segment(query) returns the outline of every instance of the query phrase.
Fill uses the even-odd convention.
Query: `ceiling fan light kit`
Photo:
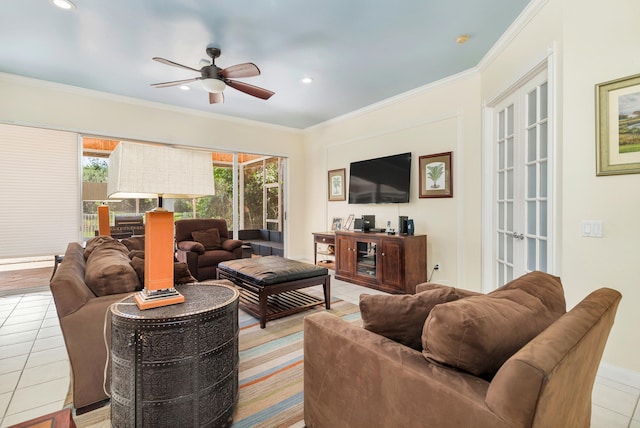
[[[193,71],[200,73],[200,77],[182,80],[152,84],[153,87],[160,88],[186,84],[197,80],[201,80],[201,84],[209,93],[209,101],[211,104],[224,102],[223,91],[228,86],[252,96],[266,100],[275,94],[272,91],[232,79],[237,78],[252,77],[260,75],[260,70],[254,63],[243,63],[228,67],[223,69],[215,65],[215,59],[220,56],[220,49],[213,47],[208,47],[206,50],[207,55],[211,58],[211,64],[206,60],[199,61],[201,66],[200,70],[177,63],[163,58],[157,57],[151,58],[154,60],[164,64]]]
[[[459,44],[463,44],[467,42],[469,40],[470,36],[466,34],[465,34],[458,36],[456,39],[456,43]]]
[[[219,93],[223,92],[227,85],[221,80],[214,78],[209,78],[207,79],[202,79],[201,82],[202,86],[209,92],[214,93]]]
[[[50,0],[51,3],[55,6],[61,9],[68,10],[75,9],[75,4],[73,3],[69,0]]]

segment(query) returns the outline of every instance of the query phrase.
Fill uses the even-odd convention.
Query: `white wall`
[[[640,36],[636,20],[640,13],[640,3],[635,0],[616,0],[608,3],[571,0],[550,0],[535,3],[544,6],[535,15],[482,70],[482,96],[484,101],[491,100],[552,51],[556,65],[559,185],[558,233],[560,237],[558,251],[558,273],[562,279],[569,309],[591,292],[600,287],[610,287],[618,290],[624,295],[602,361],[640,374],[640,333],[636,326],[640,324],[640,313],[637,309],[640,298],[639,280],[640,276],[640,223],[636,220],[640,208],[640,197],[633,197],[640,183],[639,174],[611,177],[596,177],[595,106],[595,84],[640,72],[637,42]],[[604,238],[581,237],[581,222],[585,220],[601,220],[604,224]]]
[[[640,13],[640,3],[636,0],[616,0],[608,3],[571,0],[532,1],[525,19],[521,18],[480,65],[480,76],[466,76],[408,94],[307,130],[306,135],[309,184],[315,190],[307,195],[308,211],[306,229],[310,232],[328,229],[332,217],[364,212],[391,219],[398,214],[413,216],[417,221],[417,232],[429,235],[428,268],[438,261],[445,267],[433,277],[435,281],[456,284],[471,289],[480,289],[481,273],[480,215],[482,207],[480,197],[482,176],[481,159],[481,106],[505,91],[548,56],[552,55],[557,89],[556,133],[558,146],[558,272],[562,278],[569,309],[595,289],[606,286],[619,290],[623,297],[603,358],[604,365],[613,367],[636,384],[640,378],[640,312],[637,308],[640,301],[640,223],[637,219],[640,208],[640,174],[603,177],[595,177],[595,103],[594,86],[599,83],[640,72],[637,43],[640,37],[636,20]],[[352,208],[345,202],[327,202],[327,170],[345,167],[353,160],[401,152],[409,147],[416,156],[443,151],[454,151],[456,181],[454,198],[447,200],[417,200],[417,169],[413,173],[412,203],[399,205],[397,214],[392,207],[374,206],[370,209]],[[579,232],[582,220],[603,220],[604,238],[583,238]]]
[[[305,157],[301,131],[242,120],[227,119],[222,116],[164,106],[105,94],[0,73],[0,122],[34,126],[123,139],[149,141],[242,152],[283,156],[288,158],[288,220],[287,227],[288,257],[300,258],[307,249],[308,242],[294,238],[304,235],[303,223],[297,220],[304,216],[304,195],[306,191]]]
[[[415,219],[415,234],[427,234],[427,264],[429,272],[435,263],[441,263],[441,269],[434,274],[433,281],[449,284],[465,284],[467,288],[480,290],[480,176],[481,172],[479,75],[471,71],[430,87],[423,88],[349,115],[306,130],[305,137],[308,149],[308,172],[310,187],[315,191],[307,193],[308,219],[306,226],[310,232],[330,230],[332,217],[347,218],[349,214],[372,214],[376,216],[376,227],[385,228],[387,220],[391,221],[392,227],[397,228],[399,214]],[[349,204],[345,202],[327,202],[327,170],[345,168],[348,174],[350,162],[406,152],[412,152],[411,202],[404,204]],[[454,198],[419,199],[418,156],[453,151]]]
[[[569,301],[574,303],[590,290],[604,286],[619,290],[623,295],[614,327],[605,351],[604,360],[612,364],[640,372],[640,224],[638,220],[640,210],[640,174],[596,177],[595,106],[595,85],[615,79],[640,73],[640,60],[638,44],[640,33],[638,22],[640,15],[640,3],[636,0],[614,0],[605,3],[564,0],[564,43],[563,116],[564,128],[562,140],[563,172],[563,281],[572,285],[567,293]],[[604,227],[603,239],[581,237],[580,223],[584,220],[602,220]]]

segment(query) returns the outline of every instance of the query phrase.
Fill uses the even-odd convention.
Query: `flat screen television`
[[[355,162],[350,163],[349,184],[349,204],[392,203],[409,203],[410,193],[411,167],[411,152]]]

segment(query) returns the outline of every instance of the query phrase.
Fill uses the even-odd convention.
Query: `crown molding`
[[[480,70],[474,67],[427,84],[402,93],[356,110],[350,112],[304,129],[307,132],[351,119],[379,110],[384,109],[430,91],[438,87],[443,86],[461,80],[478,75]]]
[[[476,68],[481,72],[485,70],[506,48],[539,12],[548,2],[550,0],[532,0],[502,35],[498,40],[479,62]]]
[[[0,72],[0,81],[56,91],[62,92],[75,95],[90,97],[95,99],[123,103],[135,106],[206,118],[237,124],[274,129],[301,134],[302,130],[294,128],[262,122],[255,120],[239,118],[182,107],[175,106],[110,93],[53,82],[12,74]]]

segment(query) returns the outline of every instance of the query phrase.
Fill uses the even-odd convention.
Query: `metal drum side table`
[[[230,427],[238,394],[238,305],[239,293],[229,281],[209,281],[175,286],[185,297],[185,303],[140,311],[131,296],[111,306],[111,423],[114,428],[137,427]]]

